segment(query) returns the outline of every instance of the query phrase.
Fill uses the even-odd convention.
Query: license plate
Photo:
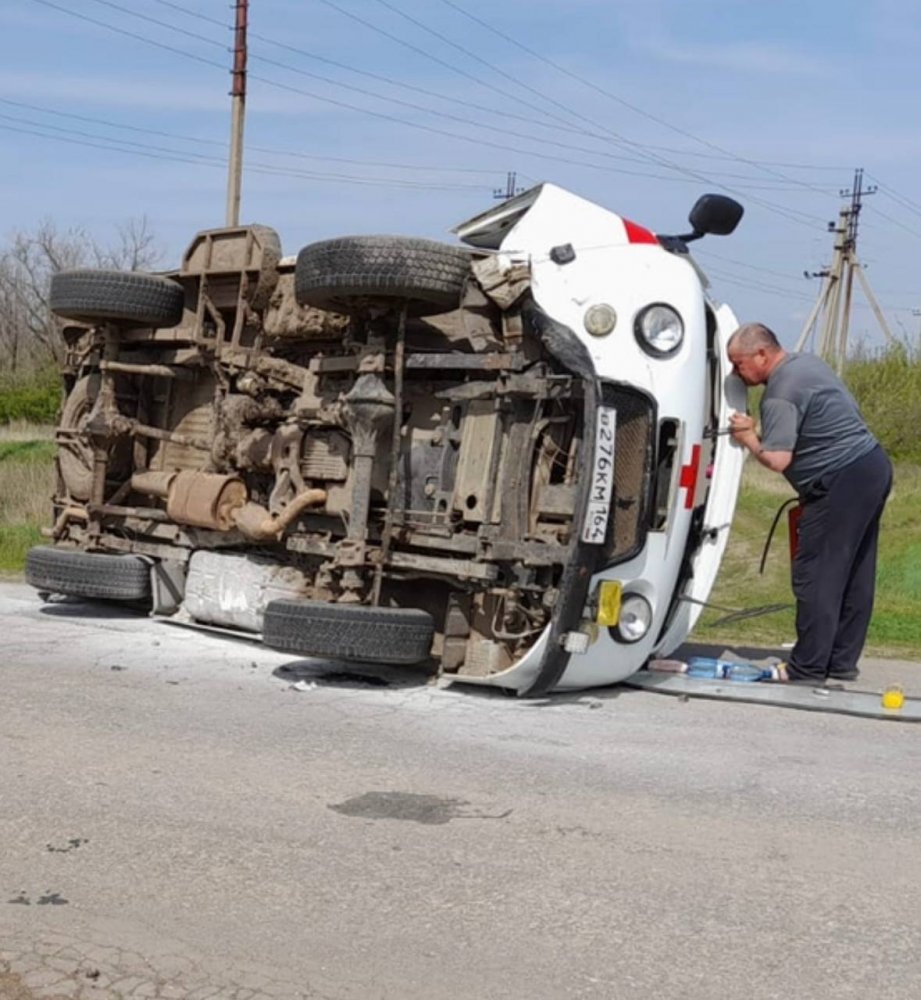
[[[603,544],[606,537],[613,491],[616,424],[616,410],[611,407],[599,407],[596,414],[595,450],[591,476],[591,486],[588,506],[583,524],[582,541],[589,544]]]

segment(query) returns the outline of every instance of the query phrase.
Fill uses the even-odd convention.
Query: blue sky
[[[894,333],[915,338],[921,329],[921,101],[916,66],[921,44],[921,17],[915,0],[760,2],[741,0],[403,0],[250,0],[249,74],[241,219],[276,227],[287,254],[316,239],[351,233],[399,233],[448,239],[452,225],[490,206],[512,170],[520,187],[551,180],[662,233],[686,231],[687,212],[700,193],[718,190],[742,200],[747,212],[736,234],[695,245],[718,297],[730,303],[741,320],[765,320],[792,346],[820,288],[802,275],[830,262],[833,241],[827,231],[859,166],[879,191],[864,200],[858,249]],[[0,234],[33,229],[45,218],[114,243],[117,226],[145,215],[157,237],[163,267],[175,266],[195,231],[223,225],[226,199],[232,0],[4,0],[0,7]],[[873,345],[882,341],[871,312],[857,291],[851,333]]]

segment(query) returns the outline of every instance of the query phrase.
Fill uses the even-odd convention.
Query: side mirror
[[[741,219],[744,212],[743,206],[730,197],[717,194],[705,194],[696,201],[688,217],[693,230],[692,234],[682,238],[686,241],[699,238],[706,234],[727,235],[733,232]]]

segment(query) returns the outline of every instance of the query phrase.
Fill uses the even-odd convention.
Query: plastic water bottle
[[[770,679],[771,671],[749,664],[702,657],[691,657],[688,662],[687,676],[701,679],[724,680],[735,682],[754,682]]]
[[[693,678],[719,680],[725,678],[731,664],[727,661],[704,657],[693,657],[688,660],[688,675]]]

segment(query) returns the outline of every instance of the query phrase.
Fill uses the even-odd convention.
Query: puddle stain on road
[[[511,813],[511,809],[499,814],[472,813],[463,810],[470,803],[460,799],[413,793],[392,792],[368,792],[336,804],[329,804],[328,808],[343,815],[368,819],[391,819],[408,821],[431,825],[445,824],[455,819],[503,819]]]
[[[77,837],[75,838],[69,838],[64,846],[55,846],[50,843],[46,844],[46,851],[53,853],[68,853],[76,849],[89,842],[88,838]]]
[[[51,905],[55,906],[64,905],[68,905],[70,901],[62,896],[57,891],[47,890],[35,901],[35,905]],[[32,905],[32,901],[23,889],[14,898],[6,900],[8,904],[17,905]]]

